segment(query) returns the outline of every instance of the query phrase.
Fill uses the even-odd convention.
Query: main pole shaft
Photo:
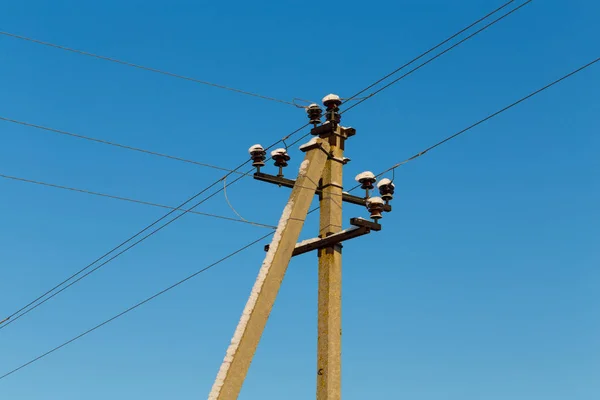
[[[318,311],[317,400],[340,400],[341,396],[341,300],[342,264],[341,243],[330,247],[320,249],[318,255]],[[337,126],[333,133],[328,137],[332,156],[326,163],[321,182],[322,192],[320,199],[320,237],[325,237],[342,230],[342,163],[345,137]]]

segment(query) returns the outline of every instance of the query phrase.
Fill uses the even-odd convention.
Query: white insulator
[[[287,150],[283,148],[280,148],[276,149],[271,152],[271,156],[273,157],[279,155],[283,155],[287,154]]]
[[[371,197],[366,201],[367,205],[375,204],[379,204],[383,205],[385,204],[384,200],[380,197]]]
[[[377,184],[377,187],[380,188],[381,186],[385,186],[390,185],[393,187],[395,187],[395,186],[390,179],[386,178],[382,178]]]
[[[329,94],[323,98],[322,101],[324,103],[328,101],[340,101],[341,103],[341,99],[338,95],[334,94]]]
[[[359,182],[364,179],[374,179],[376,178],[374,174],[370,171],[364,171],[356,176],[355,179],[358,183]]]
[[[255,144],[249,148],[248,152],[251,153],[259,151],[264,151],[264,148],[259,144]]]

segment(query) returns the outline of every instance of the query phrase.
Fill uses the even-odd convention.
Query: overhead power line
[[[196,161],[140,148],[121,144],[106,140],[83,135],[58,129],[0,116],[0,120],[29,127],[69,136],[90,141],[125,149],[196,165],[229,172],[232,172],[232,170],[206,163]],[[527,4],[534,0],[529,0],[498,18],[425,62],[419,65],[400,77],[383,87],[356,102],[350,107],[344,110],[342,113],[346,112],[372,97],[376,94],[410,75],[424,66],[490,27]],[[374,86],[405,68],[459,35],[513,3],[516,0],[511,0],[500,7],[475,21],[466,27],[457,32],[435,46],[427,50],[387,75],[373,83],[346,100],[350,101]],[[310,135],[310,132],[288,145],[291,147]],[[235,171],[233,172],[239,174],[240,172]]]
[[[179,281],[151,296],[116,315],[93,327],[56,347],[12,370],[0,376],[0,379],[3,379],[43,358],[64,347],[113,321],[173,289],[230,258],[239,253],[258,243],[274,233],[275,232],[271,232],[233,252],[213,263]]]
[[[176,210],[172,210],[172,211],[146,228],[142,231],[135,235],[131,238],[118,246],[102,257],[83,269],[72,276],[63,282],[36,299],[32,302],[9,316],[7,320],[12,318],[18,313],[25,310],[28,307],[32,305],[64,284],[95,264],[95,263],[124,245],[145,231],[159,222],[163,219],[167,217]],[[274,143],[270,146],[267,149],[272,147],[281,142],[287,145],[285,147],[290,146],[305,138],[309,133],[303,136],[299,139],[295,141],[290,145],[285,142],[310,124],[306,124],[301,127],[297,129],[278,141]],[[247,161],[238,167],[233,170],[230,170],[224,177],[210,185],[206,190],[210,189],[221,181],[225,179],[244,165],[245,165],[249,162]],[[516,8],[509,13],[494,21],[470,36],[458,43],[462,43],[485,29],[516,10]],[[429,60],[403,76],[397,79],[394,83],[401,79],[402,79],[418,69],[424,65],[432,61],[441,55],[441,53],[435,57]],[[190,211],[187,211],[182,214],[176,217],[159,228],[158,230],[169,224],[183,215]],[[176,208],[182,208],[186,204],[201,194],[198,194],[181,205]],[[229,186],[238,181],[243,175],[242,176],[228,183],[226,186]],[[15,321],[14,320],[6,322],[3,326],[0,321],[0,330],[4,327],[9,323]],[[361,103],[367,99],[373,97],[371,95],[359,101]],[[131,248],[141,241],[137,241],[133,246],[128,247],[125,251],[129,250]],[[209,196],[209,198],[220,192],[223,188]],[[531,1],[531,0],[521,5],[519,8]],[[41,304],[39,303],[32,308],[35,308]],[[445,50],[442,54],[450,50],[450,49]],[[148,235],[141,240],[143,240],[149,236]],[[56,293],[50,297],[54,297],[57,293]],[[24,313],[26,313],[32,310],[30,309]],[[430,51],[426,51],[423,55],[429,52]],[[48,298],[41,303],[50,299]],[[150,234],[151,235],[157,231],[155,231]],[[207,198],[202,201],[208,200]],[[190,209],[191,211],[195,206]],[[349,110],[348,108],[344,112]],[[16,318],[20,318],[21,315]],[[449,41],[447,39],[445,42]],[[452,47],[453,49],[456,45]],[[417,59],[421,57],[420,55]],[[85,275],[86,277],[89,273]],[[61,291],[65,289],[63,288]]]
[[[60,134],[81,139],[116,147],[123,149],[134,151],[160,157],[178,161],[195,165],[238,174],[242,174],[241,172],[205,163],[157,152],[136,147],[125,145],[110,141],[96,138],[62,130],[48,127],[31,123],[0,116],[0,120],[20,125],[42,130]]]
[[[497,111],[483,118],[463,129],[430,146],[423,150],[383,171],[376,175],[378,177],[397,168],[422,156],[439,146],[450,141],[489,120],[510,109],[523,102],[544,91],[574,75],[595,64],[600,61],[600,57],[599,57],[542,87],[521,98]],[[356,190],[361,185],[356,185],[348,191]]]
[[[0,35],[18,39],[70,52],[111,62],[139,69],[164,75],[192,82],[234,92],[241,94],[250,96],[297,107],[297,106],[294,102],[284,100],[251,92],[222,85],[194,78],[154,68],[133,63],[92,53],[48,42],[43,41],[20,35],[4,31],[0,31]]]
[[[151,206],[165,209],[169,209],[179,211],[187,211],[184,209],[178,208],[157,203],[145,201],[119,196],[82,189],[76,188],[34,180],[2,174],[0,174],[0,178],[1,178],[28,183],[65,190],[92,195],[102,197],[129,202],[139,204]],[[200,212],[192,210],[188,210],[190,213],[210,217],[236,222],[244,223],[260,227],[275,229],[275,226],[260,223],[237,218],[233,218],[209,213]]]
[[[184,211],[170,220],[166,222],[104,261],[94,267],[94,265],[110,255],[145,232],[155,225],[175,212],[176,209],[172,210],[117,246],[112,249],[50,289],[7,317],[2,325],[0,325],[0,330],[5,328],[72,286],[144,241],[192,210],[196,207],[215,195],[217,191],[196,203],[193,207]],[[178,209],[183,208],[186,204],[199,196],[220,182],[218,181],[199,192],[187,201],[176,208]]]
[[[23,368],[55,351],[65,346],[92,331],[115,319],[115,318],[108,320],[101,324],[95,327],[90,330],[85,332],[77,337],[59,346],[37,358],[8,373],[3,376],[0,377],[0,379],[1,379],[13,373],[22,368]],[[55,296],[55,295],[59,293],[66,288],[66,287],[55,293],[54,292],[51,297],[47,298],[40,303],[38,303],[32,308],[24,312],[26,313],[37,307],[44,302]],[[284,138],[282,139],[284,142],[288,139],[293,135],[308,125],[309,124],[307,124],[302,127],[288,135]],[[157,229],[163,229],[161,228],[172,222],[176,219],[183,215],[189,211],[187,211],[182,214],[167,223],[159,228]],[[46,295],[52,291],[50,291],[45,294],[39,298],[34,301],[34,302],[42,298]],[[232,184],[239,180],[242,177],[239,177],[239,178],[231,182],[230,184]],[[133,307],[134,308],[144,303],[149,300],[147,300]],[[227,176],[231,174],[231,172],[230,172],[223,178],[220,180],[224,180]],[[130,247],[126,249],[122,252],[117,255],[121,254],[125,251],[134,246],[130,246]],[[123,313],[122,313],[115,317],[117,318],[125,314]],[[125,313],[132,310],[130,309],[129,309],[125,311]],[[274,143],[271,147],[279,142]],[[115,258],[114,257],[112,259],[107,261],[108,262]],[[236,169],[236,170],[240,168],[241,166],[237,168]],[[301,139],[305,137],[306,135],[301,138]],[[242,166],[246,164],[245,162]],[[215,184],[219,182],[218,180]],[[22,313],[19,317],[23,315]],[[217,193],[213,193],[213,195],[215,194]],[[150,235],[154,233],[154,232],[150,234]],[[145,238],[141,239],[144,240]],[[72,284],[76,282],[71,283]],[[370,95],[369,98],[371,97]],[[70,277],[69,280],[71,279]],[[31,302],[30,305],[32,304]]]
[[[273,234],[272,232],[239,249],[214,263],[159,292],[105,321],[75,337],[10,371],[1,376],[1,380],[62,348],[122,316],[189,280],[242,251],[260,242],[260,241]],[[547,89],[585,69],[600,61],[599,57],[554,81],[518,100],[462,130],[431,146],[412,157],[402,162],[397,164],[380,174],[382,174],[398,167],[409,161],[419,157],[434,148],[452,139],[484,122]]]
[[[507,17],[533,1],[534,0],[528,0],[506,13],[469,35],[459,41],[413,69],[380,88],[371,93],[367,96],[353,104],[342,112],[342,114],[354,108],[360,104],[393,85],[429,63],[433,61],[467,41]]]
[[[105,261],[91,269],[94,265],[126,245],[142,234],[170,216],[179,209],[183,209],[186,205],[217,185],[238,170],[250,162],[250,160],[246,160],[228,173],[188,199],[181,204],[135,234],[78,271],[11,314],[0,322],[0,330],[13,323],[19,319],[94,272],[136,246],[145,240],[191,211],[198,206],[222,191],[223,187],[214,192],[196,203],[191,207],[183,210],[181,214],[177,215]],[[310,124],[305,124],[284,137],[267,147],[266,151],[279,143],[292,137]],[[243,178],[247,174],[242,174],[230,182],[227,186],[229,186]],[[87,269],[89,271],[82,275]]]
[[[426,55],[447,43],[458,36],[467,31],[476,25],[490,17],[517,0],[510,0],[501,6],[475,21],[459,31],[450,36],[446,39],[419,55],[373,83],[346,99],[344,99],[344,102],[348,102],[355,99],[362,94],[405,68]],[[365,99],[371,96],[368,96],[357,100]]]

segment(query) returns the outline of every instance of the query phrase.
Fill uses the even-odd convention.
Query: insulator
[[[361,184],[361,188],[364,190],[370,190],[374,189],[374,183],[376,182],[376,178],[374,174],[370,171],[366,171],[357,175],[355,178],[356,181]]]
[[[322,99],[323,104],[328,110],[339,107],[342,103],[341,99],[338,95],[334,94],[329,94]]]
[[[327,121],[329,121],[335,124],[339,124],[341,121],[341,114],[337,111],[339,111],[339,108],[335,108],[337,109],[329,110],[326,113],[326,117]]]
[[[382,213],[384,209],[384,200],[380,197],[372,197],[368,199],[367,198],[366,204],[367,208],[370,213],[370,217],[375,220],[378,220],[382,218]]]
[[[253,166],[259,169],[265,165],[264,161],[266,160],[266,152],[263,147],[259,144],[258,144],[251,146],[248,151],[253,162]]]
[[[287,150],[283,148],[278,148],[280,149],[273,150],[271,153],[271,157],[274,161],[274,165],[277,167],[287,167],[288,163],[287,162],[291,159],[287,152]]]
[[[377,186],[379,190],[381,197],[386,203],[386,204],[390,202],[389,201],[393,199],[394,192],[395,190],[395,186],[390,179],[384,178],[377,183]]]
[[[308,117],[310,120],[310,124],[317,125],[321,123],[322,114],[322,110],[318,105],[313,103],[314,104],[309,105],[306,110],[307,111]]]
[[[341,123],[341,115],[339,112],[339,107],[342,103],[341,98],[337,95],[333,94],[329,94],[323,98],[322,102],[326,108],[326,116],[325,114],[326,119],[332,123],[337,124]]]

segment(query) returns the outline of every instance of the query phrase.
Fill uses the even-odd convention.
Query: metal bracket
[[[368,234],[372,231],[381,231],[381,225],[377,223],[360,218],[351,218],[350,223],[354,227],[330,235],[324,238],[315,238],[306,240],[296,244],[292,256],[296,256],[302,254],[322,248],[329,247],[347,240]],[[267,251],[269,250],[269,245],[266,245],[264,249]]]
[[[253,175],[255,179],[265,182],[289,188],[293,188],[295,183],[294,180],[263,173],[258,172]],[[352,195],[346,192],[342,193],[342,201],[357,205],[366,206],[366,199],[364,198]],[[392,209],[391,205],[387,204],[384,207],[383,211],[390,212]],[[314,194],[321,195],[322,193],[322,188],[318,188]]]

